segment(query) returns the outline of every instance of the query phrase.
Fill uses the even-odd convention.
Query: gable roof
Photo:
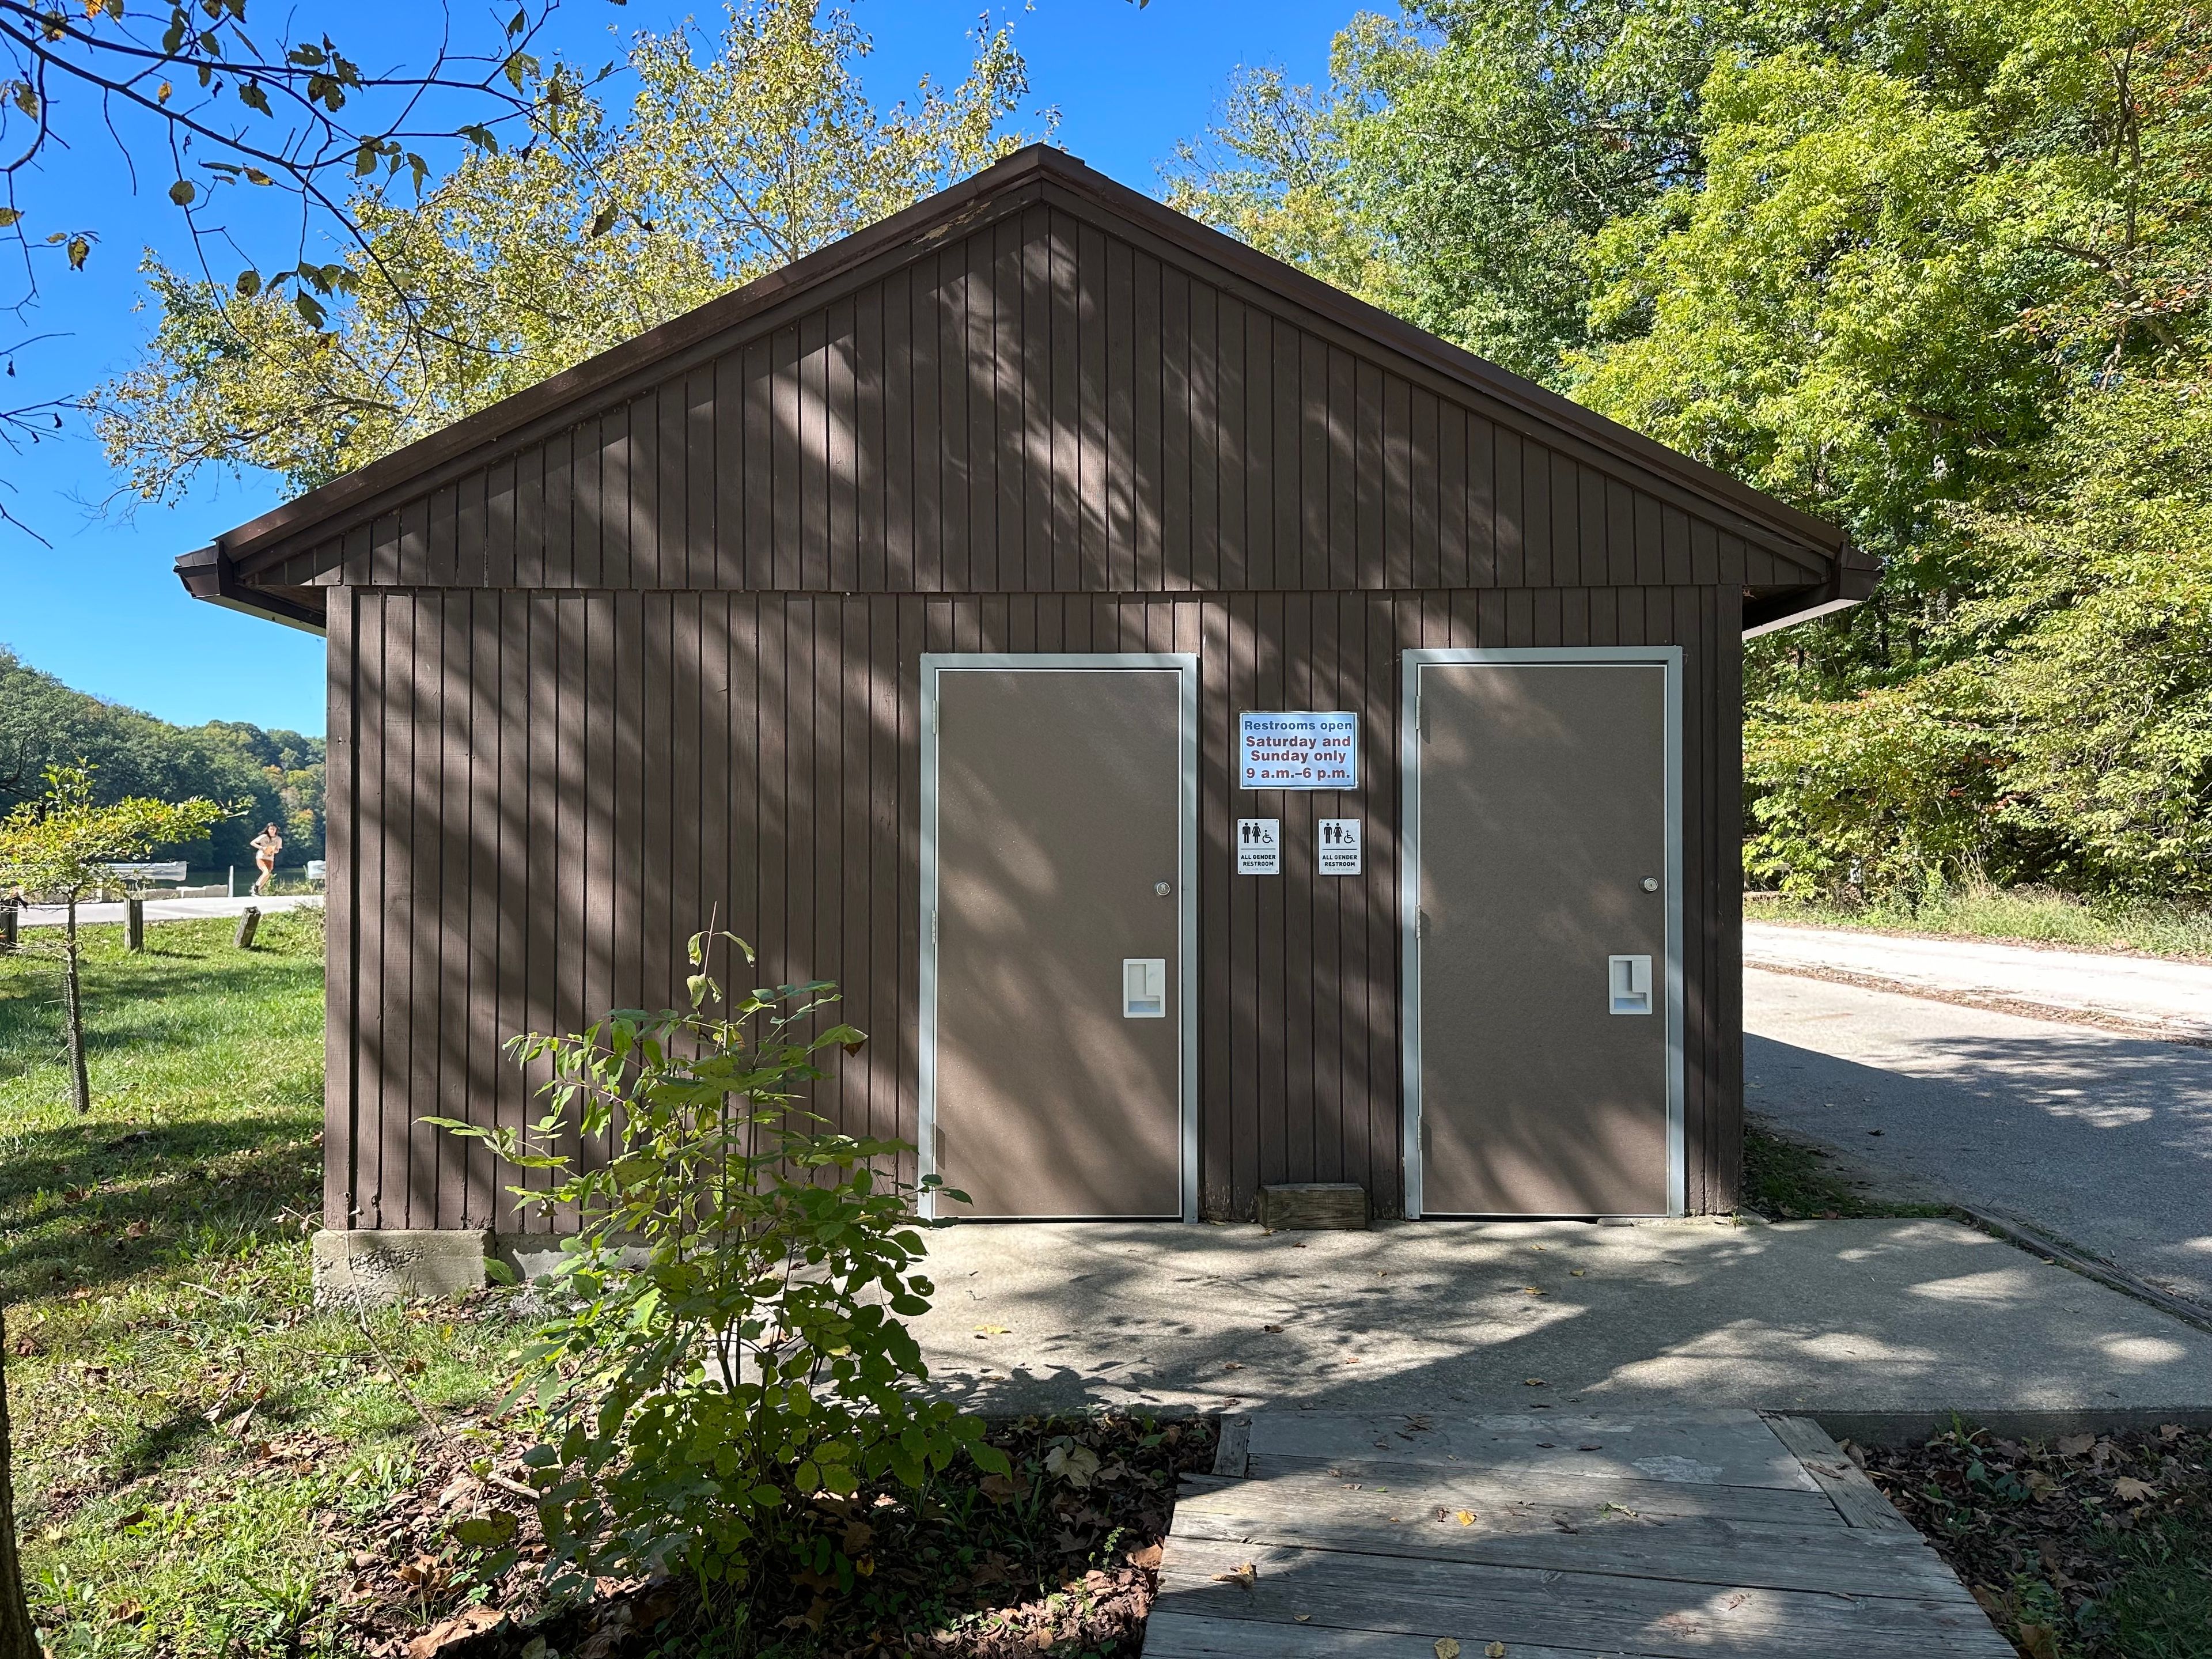
[[[280,566],[428,489],[724,349],[762,323],[861,270],[921,256],[937,244],[1047,199],[1280,309],[1291,308],[1317,330],[1389,352],[1485,411],[1565,452],[1602,458],[1606,467],[1720,524],[1803,577],[1764,589],[1750,601],[1764,627],[1864,598],[1875,573],[1855,558],[1841,531],[1125,187],[1060,150],[1032,145],[945,191],[244,523],[177,562],[178,574],[194,596],[307,629],[320,628],[323,592]]]

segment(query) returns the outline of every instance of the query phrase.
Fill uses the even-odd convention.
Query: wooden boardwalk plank
[[[1220,1425],[1212,1474],[1217,1476],[1241,1479],[1247,1474],[1251,1421],[1248,1417],[1225,1418]]]
[[[1397,1558],[1379,1570],[1377,1559],[1333,1551],[1225,1543],[1177,1534],[1162,1562],[1159,1611],[1280,1624],[1305,1622],[1352,1629],[1450,1634],[1477,1651],[1487,1642],[1531,1643],[1700,1659],[1710,1655],[1792,1655],[1796,1659],[1923,1659],[1929,1654],[2008,1659],[2013,1651],[1975,1606],[1946,1598],[1869,1597]]]
[[[1810,1529],[1845,1529],[1832,1503],[1815,1489],[1723,1487],[1705,1484],[1558,1473],[1538,1466],[1503,1469],[1392,1462],[1254,1457],[1247,1462],[1251,1483],[1308,1483],[1319,1502],[1322,1490],[1350,1482],[1412,1494],[1410,1501],[1481,1511],[1522,1505],[1589,1516],[1599,1515],[1609,1503],[1656,1518],[1724,1518]]]
[[[1678,1481],[1684,1483],[1817,1491],[1818,1486],[1757,1413],[1742,1409],[1662,1416],[1566,1411],[1450,1419],[1418,1415],[1261,1413],[1253,1418],[1249,1449],[1252,1458],[1384,1459],[1498,1469],[1541,1468],[1548,1473]]]
[[[1436,1659],[1436,1635],[1348,1629],[1294,1623],[1282,1626],[1154,1611],[1147,1623],[1143,1659]],[[1592,1649],[1573,1650],[1522,1644],[1511,1646],[1510,1659],[1592,1659]],[[1614,1647],[1603,1650],[1607,1659],[1653,1659],[1649,1654]],[[1462,1642],[1462,1659],[1480,1659],[1483,1644]]]
[[[1778,1415],[1769,1417],[1769,1426],[1826,1493],[1850,1527],[1882,1532],[1912,1533],[1911,1524],[1817,1423],[1811,1419]]]
[[[1185,1477],[1161,1567],[1161,1593],[1147,1627],[1146,1659],[1432,1659],[1443,1638],[1470,1656],[1498,1642],[1516,1659],[1668,1659],[1731,1656],[1799,1659],[1916,1659],[1929,1654],[2002,1659],[2012,1652],[1951,1571],[1814,1423],[1748,1412],[1528,1413],[1464,1419],[1264,1412],[1226,1423],[1215,1474]]]
[[[1176,1538],[1589,1572],[1814,1592],[1972,1601],[1942,1559],[1916,1535],[1834,1527],[1789,1528],[1707,1517],[1662,1520],[1639,1513],[1531,1505],[1480,1509],[1413,1502],[1400,1492],[1346,1491],[1324,1497],[1248,1480],[1242,1492],[1194,1492],[1177,1501]]]

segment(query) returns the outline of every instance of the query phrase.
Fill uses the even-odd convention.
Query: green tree
[[[750,965],[751,951],[732,935],[708,933],[690,939],[688,1008],[617,1012],[580,1035],[514,1038],[508,1052],[526,1066],[549,1062],[545,1115],[528,1129],[424,1121],[487,1144],[505,1161],[545,1177],[510,1189],[520,1200],[575,1216],[580,1231],[562,1246],[560,1309],[527,1346],[516,1391],[536,1390],[544,1442],[526,1453],[555,1567],[552,1589],[587,1589],[594,1576],[685,1571],[710,1595],[796,1567],[847,1593],[871,1569],[853,1500],[864,1486],[891,1478],[920,1495],[956,1455],[1004,1475],[1007,1461],[951,1401],[919,1397],[927,1371],[904,1320],[927,1312],[934,1287],[920,1270],[926,1250],[908,1186],[876,1171],[911,1148],[892,1140],[836,1134],[797,1101],[835,1049],[857,1050],[866,1039],[848,1024],[811,1029],[836,996],[827,981],[725,995],[709,973],[709,949],[726,941]],[[580,1169],[569,1152],[577,1134],[612,1149],[598,1168]]]
[[[38,902],[63,903],[66,910],[62,938],[65,1036],[76,1110],[88,1115],[92,1103],[85,1053],[78,906],[87,895],[113,884],[107,865],[141,858],[161,843],[194,841],[223,815],[223,809],[203,799],[172,804],[136,796],[103,805],[95,802],[91,769],[81,764],[48,768],[44,794],[19,805],[0,822],[0,890],[14,890]]]
[[[471,156],[418,203],[383,185],[360,192],[348,209],[364,232],[327,330],[267,292],[248,295],[154,264],[148,271],[161,319],[146,356],[90,400],[108,457],[146,500],[172,496],[204,466],[268,468],[295,488],[312,487],[492,403],[884,216],[1003,155],[1023,141],[1005,125],[1026,88],[1024,64],[1005,29],[978,38],[969,76],[949,90],[924,82],[914,104],[878,108],[859,79],[870,42],[847,15],[803,0],[738,0],[712,38],[688,28],[636,37],[629,58],[640,87],[627,112],[609,110],[565,64],[546,72],[568,92],[540,107],[530,143]]]
[[[167,843],[154,849],[155,855],[216,866],[252,862],[246,842],[263,823],[275,819],[284,825],[289,854],[298,860],[322,855],[324,739],[220,720],[184,728],[70,689],[0,647],[0,813],[39,795],[46,768],[82,760],[94,771],[95,799],[103,805],[132,795],[172,799],[192,796],[244,804],[242,810],[189,843]]]
[[[2200,512],[2212,485],[2174,446],[2197,439],[2212,301],[2212,11],[2147,0],[1793,0],[1757,6],[1430,0],[1340,34],[1326,91],[1231,103],[1221,129],[1178,158],[1177,198],[1248,240],[1296,250],[1321,275],[1844,526],[1887,567],[1872,603],[1757,643],[1746,653],[1753,868],[1794,883],[1900,880],[1973,863],[2010,878],[2201,891],[2205,817],[2194,673]]]

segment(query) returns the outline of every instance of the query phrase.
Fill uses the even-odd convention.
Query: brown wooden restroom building
[[[762,982],[832,978],[871,1043],[817,1091],[817,1107],[854,1130],[905,1139],[986,1217],[1249,1218],[1263,1183],[1356,1182],[1380,1215],[1582,1215],[1721,1211],[1735,1202],[1740,1146],[1740,641],[1863,596],[1872,580],[1833,529],[1249,249],[1039,147],[253,521],[178,562],[193,594],[326,633],[329,680],[328,1230],[523,1230],[487,1157],[419,1118],[519,1119],[527,1094],[501,1042],[678,996],[684,940],[714,915],[760,947]]]

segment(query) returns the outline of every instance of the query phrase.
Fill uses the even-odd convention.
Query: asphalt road
[[[240,915],[250,905],[267,915],[287,909],[322,905],[321,895],[283,895],[256,897],[242,894],[235,897],[167,898],[147,897],[144,914],[148,922]],[[118,902],[81,904],[76,914],[80,926],[122,922],[125,918],[125,904]],[[60,927],[67,921],[64,906],[27,906],[19,911],[20,925],[24,927]]]
[[[2212,1307],[2212,1049],[1746,967],[1747,1103],[1792,1136],[1827,1143],[1889,1176],[1901,1193],[1959,1198],[2044,1229],[2166,1288]]]
[[[1894,981],[1903,987],[2030,1006],[2029,1012],[2047,1010],[2061,1020],[2084,1012],[2106,1015],[2150,1029],[2157,1034],[2212,1038],[2212,963],[2051,948],[1974,939],[1942,939],[1861,930],[1818,928],[1787,924],[1747,922],[1744,930],[1745,960],[1758,965],[1837,970]]]

